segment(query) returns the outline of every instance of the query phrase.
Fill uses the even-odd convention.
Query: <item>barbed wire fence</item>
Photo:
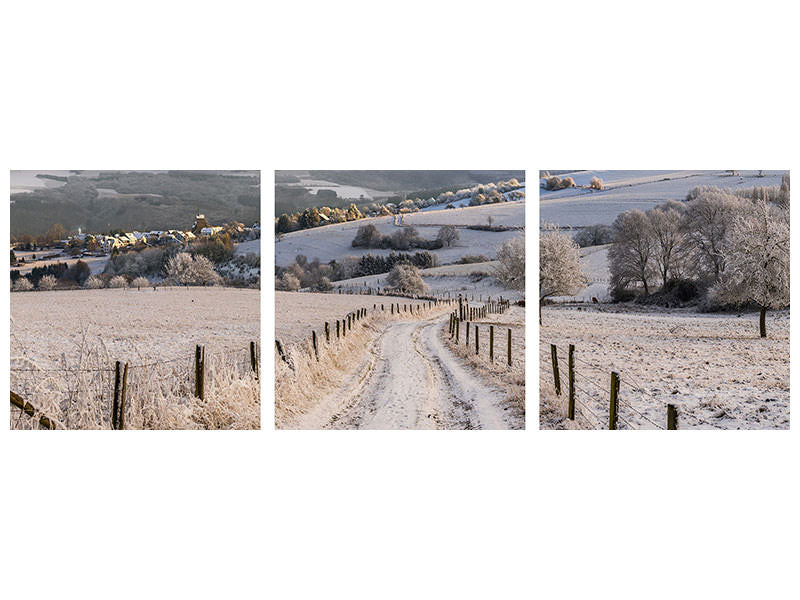
[[[11,429],[73,429],[77,423],[90,423],[101,429],[125,429],[126,416],[136,413],[145,420],[155,420],[157,404],[147,399],[167,394],[188,398],[193,396],[203,401],[207,382],[224,384],[234,380],[259,377],[260,345],[252,340],[245,348],[221,350],[206,354],[205,346],[197,345],[193,356],[187,354],[173,359],[149,361],[134,364],[116,361],[109,365],[105,357],[89,356],[86,366],[82,360],[74,366],[66,365],[66,358],[62,355],[63,366],[55,368],[40,368],[25,359],[16,359],[26,363],[22,366],[11,366]]]
[[[567,403],[567,418],[573,421],[577,420],[588,429],[644,429],[636,418],[658,430],[680,430],[679,424],[685,417],[698,426],[706,426],[716,429],[720,427],[688,411],[680,410],[678,405],[666,402],[648,390],[628,372],[623,376],[617,371],[609,371],[609,387],[604,387],[601,383],[604,377],[601,368],[577,356],[573,344],[560,348],[555,344],[549,344],[550,354],[549,366],[544,349],[540,347],[540,380],[544,386],[546,372],[552,369],[552,378],[555,394],[560,398],[566,390]],[[651,401],[649,405],[665,416],[662,422],[653,414],[653,410],[637,409],[626,397],[632,392]],[[567,366],[558,358],[567,355]],[[625,393],[621,395],[622,384],[625,384]],[[565,390],[561,387],[566,381]],[[543,340],[542,345],[548,346]]]

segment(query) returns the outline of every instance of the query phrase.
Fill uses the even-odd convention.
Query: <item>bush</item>
[[[573,178],[569,177],[561,178],[557,176],[550,176],[545,178],[545,188],[552,191],[559,190],[567,188],[575,187],[575,183]]]
[[[279,280],[278,283],[278,289],[285,291],[298,291],[300,288],[300,281],[296,276],[289,272],[285,272]]]
[[[85,283],[85,287],[88,289],[100,289],[104,287],[103,279],[98,276],[90,276]]]
[[[27,277],[22,276],[15,280],[12,287],[15,292],[21,292],[28,291],[32,290],[34,286]]]
[[[623,286],[613,286],[610,290],[610,297],[613,302],[627,302],[635,299],[637,294],[633,291]]]
[[[387,277],[387,281],[392,289],[408,293],[422,293],[427,290],[427,286],[423,281],[419,274],[417,268],[412,265],[402,263],[396,265],[392,270]]]
[[[38,289],[45,291],[49,291],[54,289],[56,285],[56,278],[52,275],[45,275],[39,280]]]
[[[150,283],[148,279],[144,277],[140,276],[134,279],[131,283],[131,287],[136,287],[137,289],[143,287],[149,287]]]
[[[501,243],[497,250],[497,258],[500,264],[496,271],[496,277],[503,286],[510,289],[525,290],[525,242],[524,237],[517,237],[505,241]]]
[[[593,176],[590,182],[590,187],[591,189],[602,190],[603,188],[603,180],[596,176]]]
[[[118,275],[110,279],[108,287],[111,288],[128,288],[128,283],[126,278],[122,276]]]

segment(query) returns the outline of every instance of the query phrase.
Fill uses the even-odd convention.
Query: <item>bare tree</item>
[[[29,291],[33,289],[33,285],[28,278],[23,276],[15,280],[13,286],[13,291],[18,292],[25,291]]]
[[[457,230],[454,226],[450,225],[445,225],[440,228],[437,235],[437,239],[443,242],[446,246],[450,247],[452,243],[459,239],[459,234]]]
[[[744,203],[739,197],[716,188],[701,188],[693,199],[689,202],[685,217],[687,241],[696,260],[698,270],[709,274],[716,283],[725,271],[725,258],[727,233],[736,214],[743,209]]]
[[[39,290],[49,291],[54,289],[56,285],[56,280],[55,276],[51,275],[44,275],[40,280],[38,286]]]
[[[525,290],[525,240],[522,236],[503,241],[498,247],[496,253],[497,259],[499,263],[494,272],[496,278],[503,286],[510,289]]]
[[[760,307],[759,331],[762,338],[766,337],[766,310],[788,307],[790,299],[790,236],[788,212],[760,199],[748,213],[736,215],[730,233],[730,239],[725,257],[727,265],[723,278],[712,291],[713,297],[719,301],[731,304],[744,304],[753,303]]]
[[[611,288],[623,288],[634,281],[643,284],[645,295],[649,294],[649,282],[655,271],[655,242],[649,218],[645,213],[639,210],[631,210],[618,215],[613,225],[614,235],[614,242],[609,251],[608,255],[610,271]]]
[[[174,284],[186,285],[208,284],[215,285],[221,284],[222,280],[218,273],[214,269],[213,264],[206,258],[202,256],[192,256],[187,253],[179,253],[168,261],[166,268],[167,279]]]
[[[292,273],[287,271],[283,273],[282,277],[278,280],[278,289],[285,291],[296,291],[300,289],[300,281],[297,276]]]
[[[675,209],[670,207],[666,208],[657,207],[648,213],[654,245],[654,254],[655,262],[662,280],[662,288],[666,288],[667,282],[679,270],[684,237],[683,230],[682,215]]]
[[[545,230],[540,234],[539,247],[539,320],[541,325],[541,304],[547,297],[559,295],[572,295],[586,285],[586,279],[581,269],[579,247],[568,235],[560,233],[557,227],[551,226],[545,226]]]

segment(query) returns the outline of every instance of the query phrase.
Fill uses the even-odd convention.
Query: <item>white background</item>
[[[518,598],[797,598],[798,434],[792,432],[596,433],[537,432],[537,320],[529,319],[527,432],[271,432],[272,380],[263,381],[264,432],[10,432],[0,428],[2,476],[1,584],[6,598]],[[538,169],[793,168],[797,163],[797,15],[788,2],[511,2],[237,2],[40,2],[30,0],[3,3],[2,179],[8,190],[8,169],[262,169],[265,233],[272,213],[272,170],[315,168],[384,169],[528,169],[533,183]],[[273,334],[270,268],[274,246],[264,238],[263,346],[268,351]],[[528,220],[530,315],[535,315],[536,202],[531,198]],[[3,214],[2,239],[8,236],[8,211]],[[6,336],[0,363],[8,364]]]

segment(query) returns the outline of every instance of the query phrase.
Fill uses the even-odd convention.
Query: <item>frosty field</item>
[[[11,294],[11,389],[67,429],[110,428],[111,403],[114,389],[114,362],[130,365],[127,381],[126,429],[255,428],[260,427],[260,397],[258,380],[251,367],[249,343],[260,341],[259,290],[191,287],[185,288],[76,290]],[[205,346],[205,399],[195,398],[194,346]],[[12,427],[25,427],[25,422],[12,415]]]
[[[598,419],[578,404],[575,411],[579,416],[574,423],[566,419],[567,345],[575,344],[577,397],[607,426],[610,377],[612,370],[620,373],[620,428],[654,429],[656,425],[639,415],[635,410],[662,427],[666,424],[666,403],[678,405],[679,429],[789,429],[789,311],[779,311],[768,314],[768,339],[758,338],[758,313],[730,314],[700,314],[681,310],[646,312],[625,305],[618,313],[613,307],[546,307],[542,309],[543,324],[540,330],[540,422],[541,428],[598,428]],[[558,398],[554,392],[550,344],[557,344],[561,374],[562,395]]]
[[[632,209],[647,210],[668,200],[683,200],[691,189],[698,186],[711,186],[734,189],[745,189],[757,186],[771,186],[780,185],[783,171],[766,171],[764,177],[756,177],[756,171],[741,171],[742,176],[731,176],[722,171],[581,171],[564,175],[573,177],[578,185],[587,185],[594,175],[603,179],[605,189],[600,191],[580,188],[571,188],[555,191],[540,190],[540,222],[556,224],[563,228],[574,227],[583,227],[595,224],[611,224],[619,213]]]

